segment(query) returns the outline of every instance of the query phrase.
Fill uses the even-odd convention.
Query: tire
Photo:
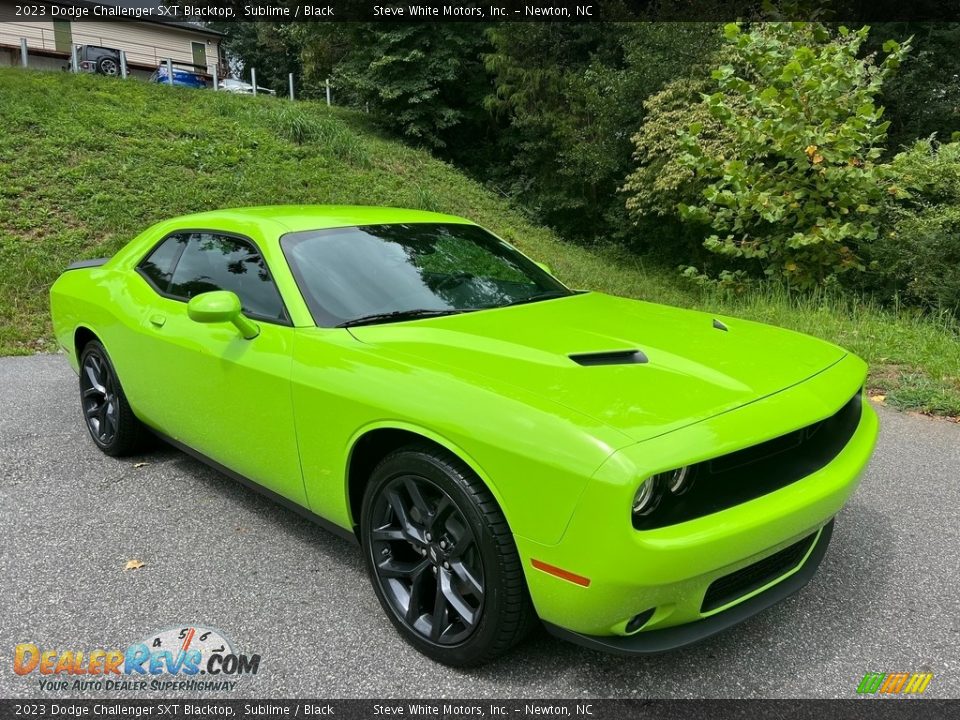
[[[100,450],[110,456],[124,456],[138,453],[146,447],[149,436],[148,431],[135,416],[126,398],[116,372],[103,345],[98,341],[92,340],[86,344],[81,352],[79,381],[81,408],[86,426],[93,440]]]
[[[391,453],[374,469],[364,495],[361,516],[361,538],[366,566],[375,592],[386,613],[404,639],[422,653],[447,666],[466,667],[484,664],[507,652],[527,634],[536,621],[513,537],[501,510],[483,482],[455,457],[428,446],[410,446]]]
[[[119,73],[119,65],[117,60],[111,57],[102,57],[97,62],[97,72],[103,75],[110,76],[117,76]]]

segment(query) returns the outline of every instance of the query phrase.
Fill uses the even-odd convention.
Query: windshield
[[[477,226],[466,224],[389,224],[289,233],[281,239],[282,250],[317,325],[328,327],[356,323],[363,319],[384,322],[492,308],[574,294],[546,272],[498,238]]]

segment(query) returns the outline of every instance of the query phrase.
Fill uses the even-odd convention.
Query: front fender
[[[491,385],[490,379],[472,379],[401,361],[357,340],[344,329],[297,328],[292,375],[293,402],[307,496],[312,511],[343,527],[352,527],[347,484],[349,456],[358,438],[373,429],[390,428],[412,431],[449,449],[473,469],[496,497],[513,533],[549,542],[558,541],[588,480],[608,456],[630,439],[610,433],[605,441],[578,422],[576,413],[513,387],[508,391]]]

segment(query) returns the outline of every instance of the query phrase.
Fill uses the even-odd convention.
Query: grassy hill
[[[838,342],[872,363],[871,387],[894,405],[960,416],[960,329],[954,321],[890,312],[828,296],[798,299],[774,291],[731,297],[685,287],[673,273],[643,267],[635,257],[613,251],[593,251],[565,243],[552,232],[530,222],[518,209],[428,154],[378,136],[359,114],[311,103],[237,96],[86,76],[0,68],[0,354],[22,354],[52,349],[47,312],[47,288],[69,261],[111,254],[151,223],[175,215],[219,207],[284,203],[347,203],[392,205],[451,212],[480,222],[552,267],[559,277],[573,286],[737,315],[790,327]]]

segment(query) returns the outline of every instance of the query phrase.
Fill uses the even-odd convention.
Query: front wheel
[[[365,492],[361,517],[361,536],[367,568],[377,597],[400,634],[419,651],[442,663],[458,667],[482,664],[504,653],[522,639],[535,620],[514,540],[500,509],[483,482],[456,458],[428,447],[408,447],[390,454],[375,468]]]
[[[82,350],[80,360],[79,384],[82,410],[87,429],[97,446],[107,455],[120,456],[133,454],[143,449],[148,436],[147,432],[130,408],[116,372],[103,345],[95,340],[90,340]]]

